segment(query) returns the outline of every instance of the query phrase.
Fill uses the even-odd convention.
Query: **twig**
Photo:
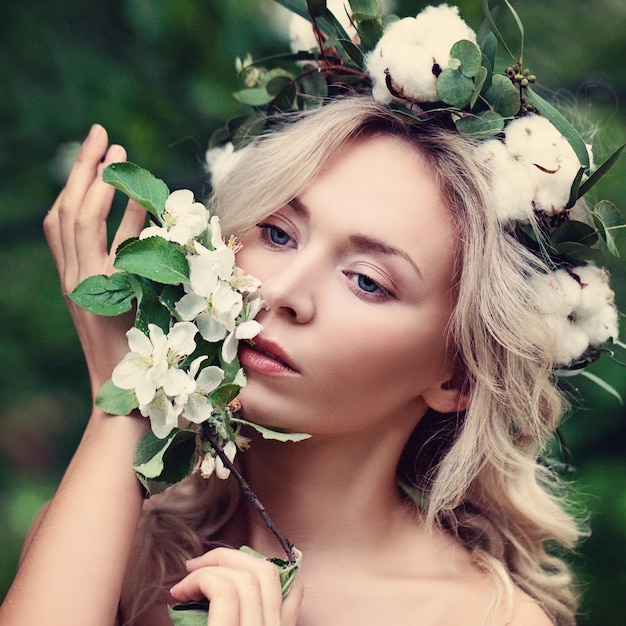
[[[274,534],[287,556],[289,563],[296,563],[297,556],[294,550],[294,544],[290,541],[281,533],[252,489],[242,475],[227,456],[217,440],[212,427],[205,423],[203,426],[203,433],[226,468],[228,468],[239,484],[243,493],[257,510],[261,516],[269,530]]]

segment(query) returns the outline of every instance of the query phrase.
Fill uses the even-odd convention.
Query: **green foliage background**
[[[21,543],[35,513],[51,495],[80,437],[89,409],[89,392],[79,345],[58,289],[58,281],[43,239],[40,223],[61,187],[69,142],[82,140],[92,122],[99,121],[110,131],[112,141],[128,147],[129,158],[166,179],[171,188],[192,188],[200,198],[208,192],[202,162],[209,137],[218,124],[237,110],[230,94],[238,87],[233,60],[249,51],[258,56],[276,51],[277,23],[271,0],[56,0],[8,0],[3,5],[0,26],[0,280],[0,525],[0,593],[3,597],[14,574]],[[602,158],[626,140],[626,36],[626,5],[620,0],[519,0],[514,3],[527,28],[526,62],[549,95],[574,106],[570,117],[587,131],[597,130],[594,142]],[[563,429],[579,470],[571,477],[578,495],[572,501],[589,509],[592,534],[575,562],[584,585],[584,612],[579,624],[613,625],[623,623],[626,549],[626,412],[613,397],[581,382],[581,399],[595,410],[578,410]],[[596,193],[626,209],[626,159],[622,159]],[[625,238],[621,237],[622,260],[610,264],[621,310],[626,311]],[[600,365],[596,369],[626,396],[626,371]],[[482,20],[478,0],[462,0],[458,3],[467,21],[476,28]],[[423,2],[407,0],[396,4],[399,15],[416,15]],[[515,31],[512,22],[503,25],[514,41]]]

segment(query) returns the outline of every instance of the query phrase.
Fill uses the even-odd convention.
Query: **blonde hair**
[[[458,415],[426,414],[408,441],[398,467],[399,482],[421,494],[420,504],[429,527],[442,527],[465,545],[496,582],[498,602],[510,607],[514,584],[532,596],[559,626],[575,625],[576,600],[571,574],[559,551],[573,549],[580,535],[580,528],[565,510],[557,477],[536,460],[562,417],[565,406],[552,380],[551,337],[541,321],[528,278],[543,270],[541,263],[516,241],[498,221],[489,186],[489,172],[474,154],[473,144],[445,126],[431,123],[411,124],[365,97],[351,97],[300,116],[250,145],[209,200],[209,209],[219,215],[224,233],[240,234],[297,196],[344,144],[366,135],[391,134],[414,146],[425,158],[454,219],[459,247],[455,286],[457,303],[450,321],[450,333],[471,399],[467,411]],[[225,485],[199,485],[194,477],[193,484],[174,488],[170,497],[146,512],[143,527],[152,540],[138,539],[137,553],[160,564],[164,584],[174,581],[184,568],[168,546],[184,535],[188,554],[201,552],[234,511],[232,498],[215,499]],[[142,583],[138,580],[131,584],[130,618],[138,613],[137,592]],[[169,526],[168,515],[176,528],[156,534],[155,527]],[[192,498],[181,494],[185,490],[194,491]]]

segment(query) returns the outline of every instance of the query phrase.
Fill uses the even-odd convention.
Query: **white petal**
[[[207,306],[207,298],[194,293],[188,293],[181,298],[177,303],[175,307],[176,312],[179,314],[184,321],[190,321],[196,318]]]

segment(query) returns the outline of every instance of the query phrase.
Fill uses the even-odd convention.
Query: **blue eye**
[[[358,274],[357,283],[360,289],[368,293],[375,293],[379,291],[385,291],[379,284],[369,277],[363,274]]]
[[[264,236],[268,242],[276,246],[283,247],[288,245],[292,239],[284,230],[270,223],[261,223],[257,225],[263,232]]]

